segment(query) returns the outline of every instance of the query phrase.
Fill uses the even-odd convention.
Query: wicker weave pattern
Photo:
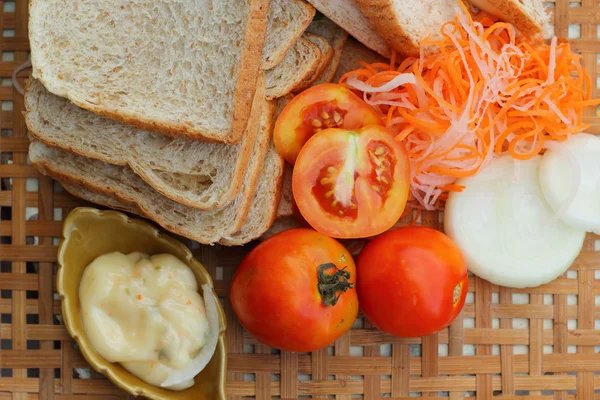
[[[424,397],[458,399],[469,396],[485,399],[502,394],[504,398],[551,399],[600,399],[600,340],[600,237],[589,235],[583,252],[569,272],[554,282],[534,290],[512,290],[497,287],[477,278],[471,278],[468,302],[463,313],[449,329],[422,339],[398,340],[374,329],[360,317],[353,330],[328,349],[308,354],[280,353],[259,343],[236,323],[226,298],[228,283],[236,266],[248,249],[199,248],[195,250],[198,259],[208,268],[215,280],[218,293],[224,300],[229,318],[228,338],[229,354],[228,390],[232,399],[254,397],[258,399],[303,397],[347,399],[358,397],[373,399],[384,397],[402,398],[417,394]],[[12,87],[9,79],[14,69],[28,58],[27,0],[0,0],[1,49],[0,174],[0,261],[0,339],[0,400],[48,399],[75,400],[114,400],[128,397],[100,375],[89,370],[60,321],[60,303],[53,291],[57,238],[60,234],[61,218],[80,203],[61,191],[59,187],[27,164],[27,131],[22,117],[23,97]],[[557,0],[546,4],[553,11],[556,35],[570,38],[575,48],[585,55],[585,62],[593,82],[597,81],[598,54],[600,50],[600,7],[598,0]],[[422,216],[422,224],[440,228],[438,214],[429,213]],[[592,112],[586,117],[593,133],[600,133],[600,119]]]

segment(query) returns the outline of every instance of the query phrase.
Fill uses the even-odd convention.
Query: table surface
[[[469,396],[485,399],[500,395],[514,399],[600,399],[600,341],[600,237],[589,234],[582,253],[569,271],[554,282],[535,289],[515,290],[499,287],[471,276],[467,303],[462,314],[448,329],[425,338],[398,339],[377,331],[360,315],[352,331],[327,348],[313,353],[297,354],[276,351],[257,342],[234,320],[227,298],[228,283],[236,266],[249,248],[199,247],[193,250],[212,275],[228,316],[228,393],[231,398],[297,398],[302,397],[348,399],[358,397],[369,399],[416,396],[457,399]],[[27,163],[28,138],[23,116],[23,98],[12,86],[10,78],[13,70],[27,60],[29,49],[27,34],[27,0],[0,0],[1,47],[0,176],[0,315],[0,399],[118,400],[129,397],[98,373],[90,370],[61,323],[60,304],[54,290],[56,247],[63,219],[72,208],[84,204],[64,193],[58,184],[41,175]],[[557,0],[546,3],[552,13],[556,35],[569,38],[575,49],[583,54],[592,82],[596,82],[600,48],[600,6],[598,0]],[[424,213],[420,223],[442,229],[438,213]],[[586,117],[593,133],[600,133],[600,121],[593,110]]]

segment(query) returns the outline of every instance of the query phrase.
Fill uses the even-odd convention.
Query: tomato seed
[[[327,172],[331,174],[335,173],[337,171],[336,168],[330,166],[330,167],[327,168]]]
[[[382,165],[382,161],[371,153],[371,159],[376,165],[376,166],[380,167]]]
[[[342,121],[342,117],[341,116],[338,112],[334,112],[334,120],[338,125]]]
[[[389,184],[389,180],[384,176],[380,176],[380,179],[383,183],[388,184]]]
[[[375,151],[375,155],[381,155],[385,152],[385,148],[381,146],[379,147],[377,147]]]
[[[326,193],[325,194],[325,198],[329,199],[330,198],[333,196],[334,192],[333,190],[331,191],[330,191]]]
[[[323,119],[328,120],[330,117],[330,115],[325,111],[323,111],[320,115]]]
[[[330,179],[326,178],[323,178],[320,180],[320,184],[323,185],[328,185],[326,184],[330,183]]]
[[[320,120],[314,119],[312,121],[312,125],[313,127],[317,127],[317,128],[322,126],[322,122]]]
[[[375,185],[372,185],[372,189],[377,192],[380,192],[380,187]]]

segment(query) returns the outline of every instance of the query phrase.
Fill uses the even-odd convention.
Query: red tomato
[[[233,277],[230,290],[230,300],[235,314],[243,327],[264,344],[278,349],[297,352],[309,352],[328,346],[350,329],[358,314],[358,298],[354,287],[356,274],[355,264],[351,256],[343,246],[333,239],[310,229],[299,228],[282,232],[262,242],[246,256]]]
[[[402,215],[408,199],[410,176],[408,155],[403,145],[394,140],[385,127],[372,125],[356,131],[337,129],[330,129],[322,131],[311,138],[302,149],[294,167],[292,182],[293,194],[300,211],[308,223],[316,230],[332,237],[345,239],[370,237],[381,233],[392,227]]]
[[[368,320],[380,330],[399,337],[417,337],[429,335],[450,325],[463,308],[468,288],[468,279],[466,263],[460,251],[453,241],[441,232],[428,228],[415,226],[391,231],[376,238],[366,245],[357,260],[358,270],[358,291],[361,307]]]
[[[367,125],[383,125],[383,121],[375,110],[363,101],[350,90],[343,85],[327,83],[312,87],[302,92],[291,100],[283,110],[279,116],[274,129],[273,137],[274,143],[278,151],[290,164],[294,164],[301,149],[311,136],[320,131],[329,128],[357,129]]]

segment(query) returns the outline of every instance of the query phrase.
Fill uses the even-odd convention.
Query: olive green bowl
[[[172,400],[194,399],[217,400],[225,399],[226,347],[224,336],[226,321],[224,312],[218,300],[220,333],[216,351],[206,368],[196,377],[194,386],[182,391],[169,390],[147,384],[124,369],[118,364],[108,362],[96,353],[85,335],[80,314],[79,285],[84,270],[95,258],[106,253],[117,251],[124,253],[138,251],[150,254],[169,253],[184,261],[193,271],[199,285],[207,283],[214,286],[209,274],[199,262],[195,260],[187,247],[173,238],[164,235],[148,222],[132,219],[122,213],[114,211],[102,211],[91,208],[77,208],[69,214],[63,226],[62,237],[58,250],[57,290],[62,300],[62,314],[67,330],[77,343],[85,359],[95,370],[105,375],[116,385],[131,394],[158,400]]]

